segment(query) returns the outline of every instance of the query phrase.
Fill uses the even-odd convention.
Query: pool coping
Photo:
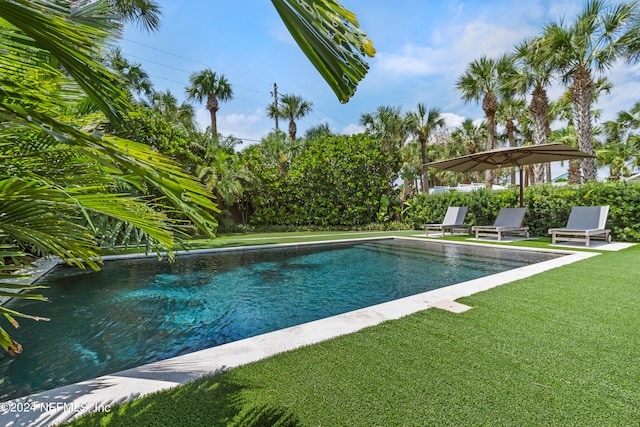
[[[206,375],[257,361],[277,354],[351,333],[437,306],[439,302],[455,300],[555,268],[600,255],[600,252],[574,251],[565,249],[527,248],[472,242],[445,241],[439,240],[431,243],[476,246],[537,252],[565,254],[564,256],[461,283],[302,324],[137,367],[0,403],[0,425],[45,426],[64,422],[91,411],[110,411],[112,405],[125,402],[148,394],[177,386]],[[177,255],[253,250],[373,240],[392,239],[432,242],[422,238],[393,236],[377,237],[230,247],[176,252]],[[129,255],[104,257],[105,260],[143,258],[155,257],[155,254],[127,254]]]

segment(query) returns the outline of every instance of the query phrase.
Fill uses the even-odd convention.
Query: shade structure
[[[523,206],[523,185],[522,166],[557,161],[596,157],[561,143],[546,144],[496,149],[440,161],[428,163],[427,166],[439,169],[463,173],[508,167],[518,167],[520,172],[520,206]]]

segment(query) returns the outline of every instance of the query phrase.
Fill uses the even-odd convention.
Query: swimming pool
[[[261,250],[242,250],[180,257],[174,264],[159,263],[155,258],[109,262],[97,273],[60,266],[39,282],[51,286],[46,292],[53,304],[14,301],[11,307],[52,318],[48,323],[24,321],[14,337],[25,345],[25,353],[14,359],[4,358],[0,364],[0,399],[4,400],[110,373],[348,311],[550,259],[559,255],[537,252],[524,252],[501,248],[473,247],[421,241],[393,240],[371,240]]]

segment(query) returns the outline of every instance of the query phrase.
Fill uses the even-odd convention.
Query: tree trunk
[[[568,175],[568,183],[573,185],[580,184],[581,180],[580,171],[580,160],[575,159],[569,160]]]
[[[427,161],[427,137],[421,133],[419,136],[419,140],[421,148],[422,174],[422,183],[421,181],[422,189],[422,193],[428,193],[429,186],[428,169],[426,165]]]
[[[215,96],[209,95],[207,101],[206,108],[210,111],[211,125],[211,131],[213,138],[217,137],[217,120],[216,115],[219,108],[218,100]]]
[[[515,126],[513,120],[509,119],[506,123],[506,127],[509,143],[509,147],[514,148],[515,146]],[[516,185],[516,172],[515,168],[511,168],[511,185],[514,186]]]
[[[593,97],[594,85],[588,68],[581,66],[575,72],[573,78],[573,86],[572,99],[574,106],[576,123],[578,135],[579,149],[588,154],[595,155],[592,131],[592,115],[591,106]],[[581,160],[583,178],[585,181],[594,180],[598,177],[594,158],[586,158]]]
[[[534,123],[533,141],[535,145],[546,144],[547,114],[549,107],[547,93],[541,85],[536,85],[536,86],[532,94],[532,100],[530,105],[530,109]],[[545,178],[544,173],[544,164],[537,164],[533,166],[535,183],[543,183]]]
[[[295,141],[296,137],[297,130],[297,126],[294,120],[290,120],[289,125],[289,134],[291,141]]]
[[[494,149],[495,121],[495,114],[498,109],[499,105],[497,98],[491,91],[488,91],[483,98],[483,103],[482,107],[487,117],[487,122],[488,126],[487,133],[487,150],[491,150]],[[493,175],[493,170],[486,170],[485,183],[487,188],[491,188],[492,186],[494,174]]]

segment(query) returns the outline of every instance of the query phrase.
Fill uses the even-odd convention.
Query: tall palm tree
[[[543,36],[549,47],[545,60],[550,60],[562,74],[564,81],[570,84],[572,89],[571,98],[575,112],[575,121],[578,133],[579,148],[589,154],[595,154],[593,138],[592,112],[591,107],[594,97],[594,74],[601,73],[609,69],[620,59],[637,60],[637,56],[626,56],[633,47],[632,43],[638,38],[638,28],[637,23],[638,5],[636,1],[611,4],[601,0],[588,0],[572,25],[565,25],[563,21],[552,22],[544,28]],[[597,176],[595,158],[582,159],[583,179],[594,180]]]
[[[417,111],[409,114],[409,118],[413,127],[413,132],[418,138],[421,150],[422,172],[421,180],[422,192],[424,193],[428,192],[429,187],[428,168],[427,164],[428,162],[427,145],[430,136],[434,130],[445,127],[445,120],[441,115],[441,110],[437,108],[428,108],[422,103],[418,103],[417,107]]]
[[[508,83],[518,94],[525,95],[531,93],[531,101],[529,107],[533,124],[533,145],[546,144],[549,125],[548,117],[549,103],[547,89],[551,84],[554,74],[554,68],[552,62],[547,60],[549,54],[546,50],[550,47],[541,36],[523,41],[515,47],[515,70]],[[533,166],[535,183],[542,183],[545,179],[543,164],[537,164]]]
[[[228,101],[233,98],[233,93],[231,85],[224,75],[219,75],[209,68],[191,74],[190,79],[190,85],[185,90],[189,100],[194,100],[198,102],[202,102],[206,100],[206,109],[210,112],[211,126],[211,133],[215,136],[218,134],[217,129],[217,113],[219,110],[219,103]]]
[[[508,143],[509,147],[517,147],[516,136],[516,122],[524,113],[526,100],[519,98],[505,97],[500,104],[497,114],[497,121],[504,122],[507,135]],[[515,169],[512,169],[511,174],[511,185],[516,185]]]
[[[456,86],[466,103],[473,102],[482,102],[482,108],[487,118],[487,150],[494,149],[495,145],[494,141],[495,135],[495,116],[499,106],[499,102],[498,97],[505,84],[505,78],[512,74],[513,64],[512,56],[507,55],[503,55],[496,59],[491,59],[484,56],[471,62],[465,71],[456,82]],[[488,188],[492,186],[493,174],[490,169],[485,176],[485,182]]]
[[[269,118],[273,118],[277,117],[289,120],[289,127],[288,131],[291,141],[295,141],[297,132],[297,128],[296,121],[308,115],[312,110],[313,104],[309,101],[304,100],[301,96],[290,94],[285,94],[282,97],[277,108],[271,103],[267,109],[267,114]]]

